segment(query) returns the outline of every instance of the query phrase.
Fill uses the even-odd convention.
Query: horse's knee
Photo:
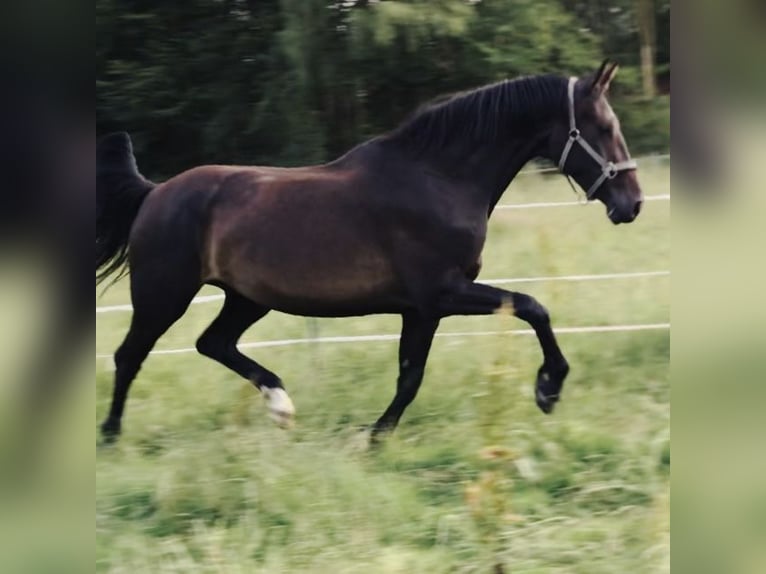
[[[533,324],[546,323],[550,323],[550,316],[547,310],[541,303],[531,296],[521,293],[514,293],[512,301],[515,315],[521,319]]]
[[[396,399],[406,405],[412,402],[415,398],[419,390],[424,374],[424,366],[410,367],[403,370],[397,382],[397,388]]]

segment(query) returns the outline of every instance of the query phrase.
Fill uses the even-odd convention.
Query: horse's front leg
[[[552,413],[555,404],[559,399],[564,380],[570,368],[559,347],[552,329],[548,312],[539,302],[532,297],[523,293],[513,292],[477,283],[470,283],[441,296],[438,302],[439,316],[460,315],[485,315],[494,313],[502,308],[506,308],[519,318],[529,323],[536,333],[542,349],[544,361],[538,372],[535,395],[537,405],[545,414]]]
[[[426,318],[415,312],[409,312],[402,316],[403,320],[399,351],[399,376],[397,382],[397,390],[394,399],[384,413],[372,427],[371,439],[373,443],[378,439],[381,433],[394,429],[407,406],[414,400],[422,380],[426,363],[434,335],[439,323],[438,319]]]

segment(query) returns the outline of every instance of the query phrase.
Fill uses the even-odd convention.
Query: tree
[[[641,67],[643,91],[645,97],[650,98],[655,96],[655,54],[656,48],[655,15],[654,0],[637,0],[636,12],[639,30]]]
[[[121,128],[131,132],[146,175],[160,179],[196,165],[213,162],[255,164],[302,165],[330,160],[370,136],[393,128],[420,105],[437,96],[520,75],[550,72],[579,74],[593,70],[604,54],[618,59],[625,68],[614,96],[626,133],[654,151],[667,144],[666,130],[659,129],[665,109],[622,96],[641,92],[640,47],[635,0],[393,0],[382,2],[343,0],[168,0],[159,4],[148,0],[97,0],[97,131],[101,133]],[[669,11],[668,1],[649,1],[662,15],[657,24],[662,35]],[[655,43],[661,59],[670,54],[664,36]]]

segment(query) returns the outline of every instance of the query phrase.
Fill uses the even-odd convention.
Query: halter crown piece
[[[629,159],[618,163],[614,163],[605,159],[583,138],[576,126],[574,100],[574,90],[577,78],[570,76],[568,86],[569,137],[564,147],[558,166],[559,170],[569,177],[564,171],[567,160],[574,144],[578,144],[598,163],[602,170],[601,174],[586,192],[586,196],[589,201],[605,180],[615,178],[619,172],[637,169],[637,164],[635,160]]]

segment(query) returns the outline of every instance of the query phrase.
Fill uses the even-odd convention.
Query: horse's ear
[[[603,94],[607,91],[612,80],[616,74],[619,68],[618,64],[607,59],[605,59],[596,73],[591,86],[591,91],[595,96],[599,96]]]

